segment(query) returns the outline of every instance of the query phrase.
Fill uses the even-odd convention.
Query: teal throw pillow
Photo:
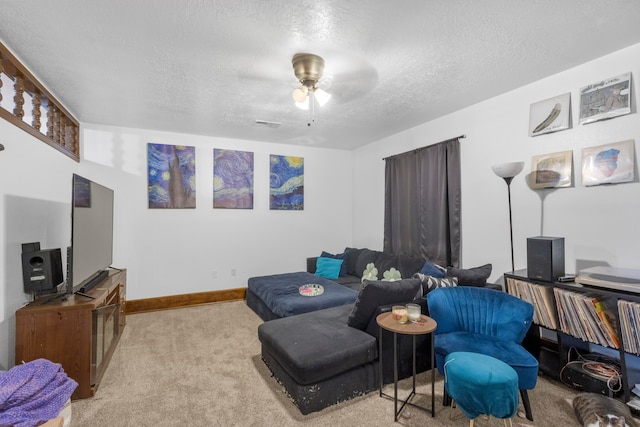
[[[347,276],[347,263],[348,255],[347,253],[335,254],[335,255],[325,251],[322,251],[320,257],[323,257],[343,260],[343,262],[340,269],[339,276],[342,277]]]
[[[344,260],[325,257],[318,257],[316,263],[316,270],[315,275],[321,277],[329,279],[337,279],[339,276],[341,266]]]

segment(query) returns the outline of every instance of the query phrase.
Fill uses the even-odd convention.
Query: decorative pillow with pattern
[[[420,273],[416,273],[412,278],[420,278],[422,285],[417,296],[417,298],[425,297],[428,293],[437,288],[443,287],[458,286],[458,280],[456,277],[442,278],[437,278],[432,276],[428,276]]]

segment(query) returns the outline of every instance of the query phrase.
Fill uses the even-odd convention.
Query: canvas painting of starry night
[[[304,158],[291,156],[270,155],[270,210],[303,210],[304,206]]]
[[[179,209],[196,207],[195,147],[148,143],[148,208],[172,208]]]
[[[253,209],[254,177],[254,153],[250,152],[220,149],[214,149],[213,176],[213,208],[248,209]]]

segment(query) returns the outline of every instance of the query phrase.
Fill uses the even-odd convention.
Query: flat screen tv
[[[114,191],[81,176],[74,174],[72,192],[72,228],[71,245],[68,256],[67,294],[87,290],[104,277],[112,263],[113,237]]]

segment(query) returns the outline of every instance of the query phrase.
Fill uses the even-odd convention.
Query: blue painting
[[[185,146],[148,143],[148,208],[196,208],[195,147]]]
[[[213,175],[214,179],[213,184],[213,208],[249,209],[253,209],[254,175],[254,152],[249,152],[219,149],[214,149]]]
[[[303,210],[304,206],[304,159],[301,157],[270,155],[270,209],[275,210]]]

